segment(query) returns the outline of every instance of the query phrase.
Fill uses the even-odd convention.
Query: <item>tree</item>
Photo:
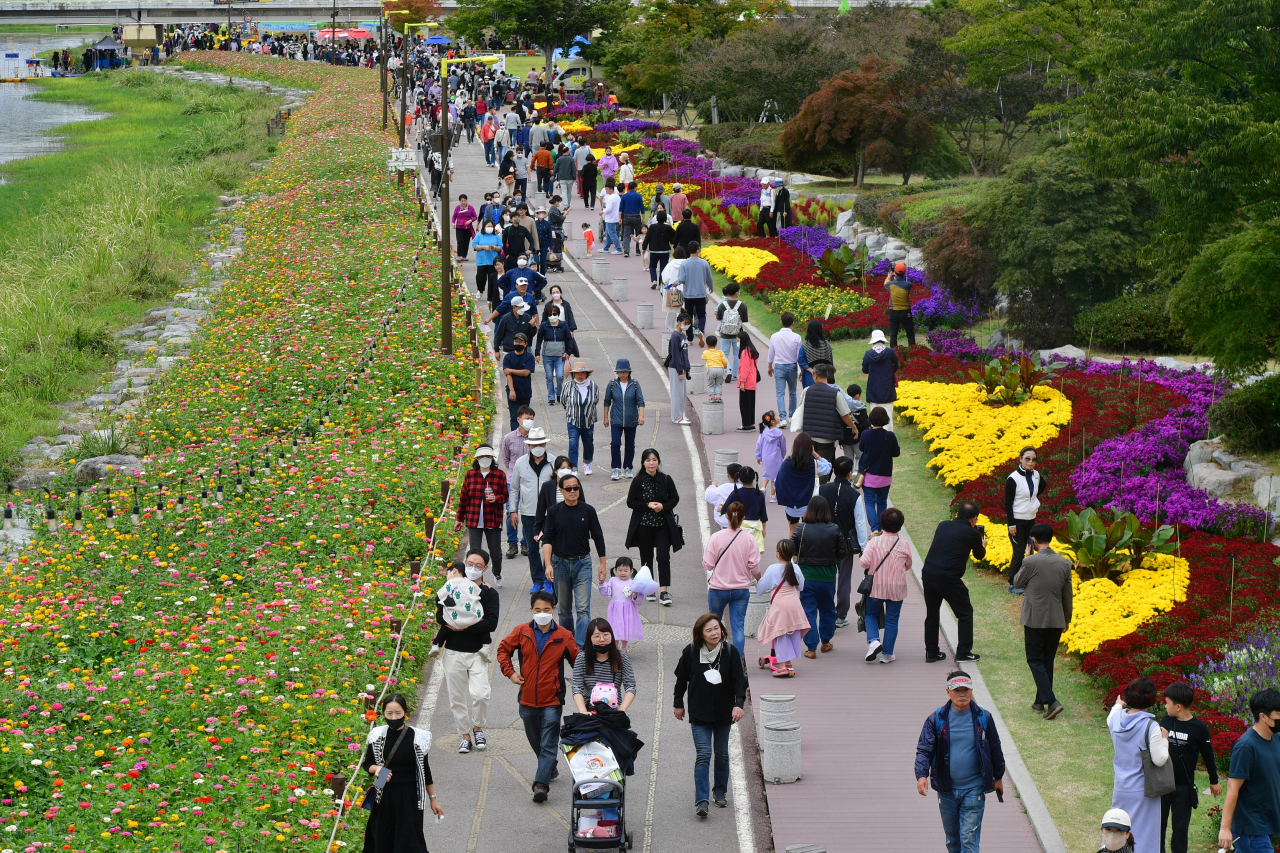
[[[977,302],[985,307],[995,302],[995,284],[998,273],[997,261],[988,243],[989,235],[986,229],[967,223],[961,212],[953,210],[938,235],[928,242],[923,250],[930,274],[959,302]]]
[[[392,29],[403,34],[407,31],[407,25],[414,24],[419,24],[438,19],[442,13],[442,8],[439,0],[386,0],[383,6],[389,24]]]
[[[449,17],[449,26],[456,33],[475,43],[480,43],[488,31],[504,39],[519,35],[539,47],[544,55],[547,81],[551,80],[554,50],[571,48],[576,37],[590,34],[593,30],[610,28],[624,17],[627,7],[626,0],[459,0],[458,10]]]
[[[1033,72],[1038,69],[1056,78],[1075,79],[1077,70],[1088,55],[1089,38],[1097,31],[1100,13],[1114,7],[1114,0],[959,0],[968,22],[954,35],[944,41],[945,49],[966,57],[967,71],[966,81],[969,85],[993,87],[1008,75]]]

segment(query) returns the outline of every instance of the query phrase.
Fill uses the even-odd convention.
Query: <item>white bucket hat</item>
[[[887,343],[886,337],[883,331],[877,329],[873,331],[869,343],[873,345],[877,343]]]

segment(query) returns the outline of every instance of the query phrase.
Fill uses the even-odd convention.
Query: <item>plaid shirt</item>
[[[508,487],[506,473],[494,466],[486,479],[479,470],[473,468],[468,470],[464,478],[460,495],[458,517],[466,527],[497,528],[503,526],[504,508],[508,500]],[[486,483],[494,490],[495,502],[484,504]],[[484,509],[484,525],[480,523],[482,505]]]

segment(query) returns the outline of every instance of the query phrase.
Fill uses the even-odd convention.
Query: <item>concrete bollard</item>
[[[707,435],[719,435],[724,433],[724,402],[709,400],[703,403],[701,420],[702,424],[702,434]]]
[[[687,384],[687,393],[691,395],[696,394],[702,394],[706,393],[706,368],[705,363],[701,363],[691,364],[690,377]]]
[[[592,263],[592,277],[597,284],[602,284],[611,279],[611,265],[609,260],[596,258]]]
[[[649,329],[653,328],[654,318],[654,305],[647,303],[640,303],[637,307],[637,327],[641,329]]]
[[[744,633],[749,637],[757,637],[759,627],[768,610],[771,597],[771,593],[759,594],[752,593],[745,616]]]
[[[762,747],[761,765],[764,780],[776,784],[784,784],[796,782],[801,778],[801,725],[795,722],[766,723],[761,743]]]
[[[800,843],[802,844],[788,845],[785,849],[785,853],[827,853],[827,848],[815,844]]]
[[[762,730],[765,725],[776,723],[794,722],[795,714],[796,696],[792,694],[783,694],[769,693],[758,696],[760,719]]]
[[[624,277],[616,277],[612,279],[611,295],[614,301],[628,301],[628,279]]]
[[[738,462],[739,454],[737,449],[719,448],[714,451],[714,466],[713,471],[715,480],[720,483],[727,482],[727,466]]]

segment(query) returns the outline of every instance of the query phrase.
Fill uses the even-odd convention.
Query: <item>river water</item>
[[[48,103],[30,99],[38,87],[28,83],[0,84],[0,160],[0,164],[60,150],[61,138],[46,132],[72,122],[102,119],[105,115],[74,104]],[[32,47],[38,55],[43,51],[66,48],[73,51],[83,43],[97,41],[103,34],[9,34],[0,32],[0,47],[3,53],[18,52],[24,60],[31,55]]]

